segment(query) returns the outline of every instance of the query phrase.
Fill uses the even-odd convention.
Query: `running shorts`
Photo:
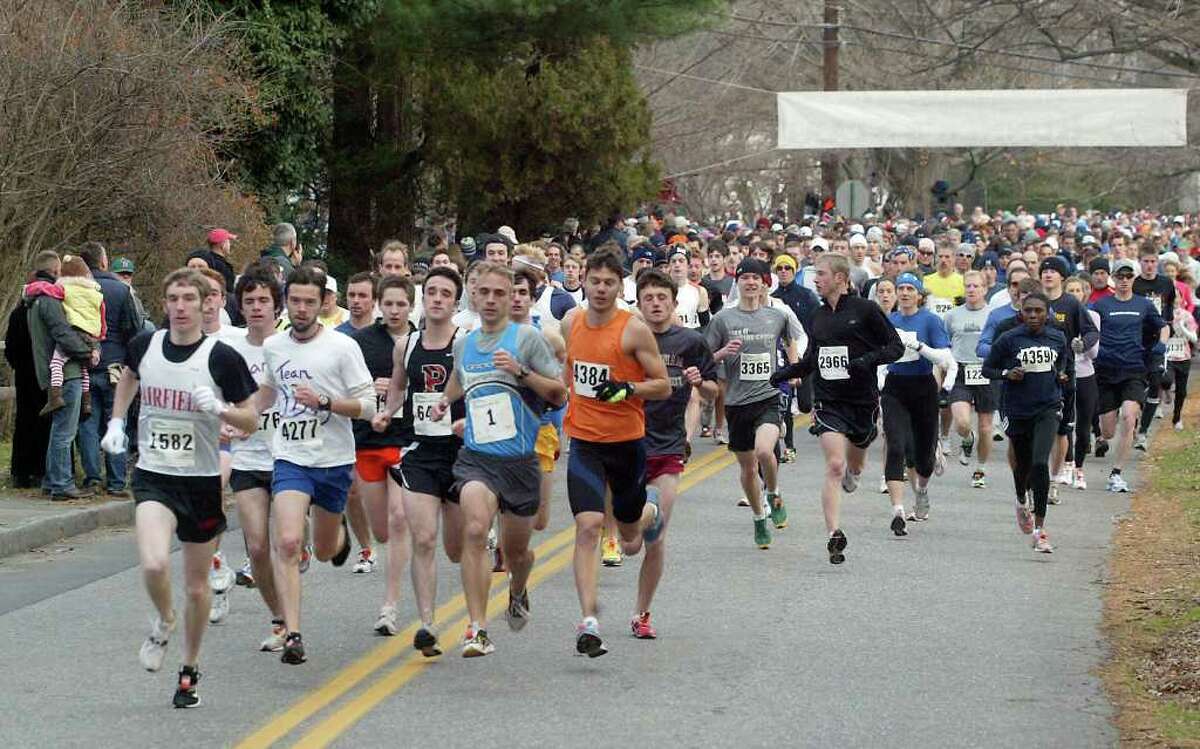
[[[498,498],[499,510],[520,517],[531,517],[536,514],[540,503],[541,472],[535,455],[503,459],[464,448],[459,451],[453,470],[454,485],[451,500],[457,502],[463,488],[467,483],[476,482],[484,484]]]
[[[996,403],[995,392],[990,382],[980,385],[965,385],[965,370],[960,366],[955,382],[948,396],[949,403],[964,402],[971,404],[977,413],[993,413],[996,409]]]
[[[221,476],[173,476],[135,468],[131,484],[136,504],[155,502],[162,505],[172,512],[176,520],[176,535],[179,541],[185,543],[207,543],[221,534],[226,529],[226,520],[222,504]]]
[[[560,441],[558,429],[553,424],[542,424],[537,435],[535,446],[535,452],[538,457],[539,465],[542,472],[548,474],[554,471],[555,464],[560,455]]]
[[[665,475],[680,475],[684,470],[684,464],[683,455],[679,454],[652,455],[646,458],[646,483],[649,484],[659,477]]]
[[[1135,401],[1140,405],[1144,405],[1147,391],[1146,380],[1142,375],[1135,375],[1120,380],[1109,382],[1097,379],[1098,393],[1098,400],[1097,413],[1102,414],[1119,409],[1124,401]]]
[[[646,498],[646,456],[642,439],[612,443],[598,443],[573,438],[568,462],[567,481],[568,497],[572,512],[577,515],[583,512],[605,512],[606,489],[611,490],[613,515],[618,522],[629,524],[640,521]]]
[[[439,447],[435,444],[417,442],[403,449],[401,464],[390,469],[392,478],[408,491],[446,499],[450,497],[455,482],[453,470],[458,450],[454,447]]]
[[[323,468],[305,467],[276,458],[274,465],[272,492],[276,495],[284,491],[297,491],[308,495],[313,503],[332,514],[340,514],[344,512],[349,490],[353,480],[353,464]]]
[[[766,400],[742,405],[725,407],[725,412],[729,438],[728,449],[734,452],[748,452],[754,449],[756,433],[761,425],[781,426],[781,405],[777,395]]]
[[[843,434],[855,446],[865,450],[875,440],[878,430],[879,406],[877,402],[868,404],[833,401],[818,401],[814,403],[813,421],[809,431],[816,436],[829,432]]]
[[[401,458],[400,448],[395,446],[379,447],[361,448],[356,451],[356,459],[355,468],[362,481],[370,483],[376,483],[384,481],[388,474],[388,469],[398,464]]]
[[[271,494],[273,479],[272,471],[249,471],[237,469],[232,469],[229,484],[231,491],[238,492],[261,488]]]

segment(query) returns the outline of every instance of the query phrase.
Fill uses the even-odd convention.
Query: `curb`
[[[26,523],[14,528],[0,529],[0,558],[22,553],[106,526],[130,525],[133,521],[134,500],[115,500],[94,506],[80,509]]]

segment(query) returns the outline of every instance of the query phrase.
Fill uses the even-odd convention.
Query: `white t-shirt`
[[[276,390],[275,408],[280,412],[280,422],[273,439],[273,454],[302,467],[325,468],[355,463],[355,447],[351,419],[328,411],[318,411],[297,403],[293,395],[293,387],[305,383],[318,393],[333,399],[374,397],[373,381],[359,346],[352,338],[325,327],[317,336],[304,343],[296,342],[290,334],[279,334],[267,339],[262,349],[266,368],[264,383]]]
[[[260,415],[258,429],[246,439],[235,439],[231,441],[232,469],[245,471],[271,471],[273,466],[272,440],[278,425],[279,416],[273,405]],[[246,335],[225,339],[227,343],[239,353],[245,361],[256,383],[262,385],[266,376],[266,367],[263,352],[263,346],[251,344]]]

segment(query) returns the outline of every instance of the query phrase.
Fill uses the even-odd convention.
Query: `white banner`
[[[1003,146],[1012,147],[1166,147],[1187,145],[1186,117],[1187,89],[1068,89],[1060,90],[991,90],[784,92],[777,94],[779,149],[844,149],[918,147],[933,148]]]

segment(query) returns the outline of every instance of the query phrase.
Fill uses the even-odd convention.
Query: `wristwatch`
[[[518,373],[516,375],[516,379],[522,380],[530,374],[531,370],[526,366],[522,364],[520,365]]]
[[[329,396],[323,394],[318,396],[318,410],[323,411],[327,411],[331,410],[331,400]]]
[[[1009,369],[1003,369],[1001,372],[1001,378],[1003,379],[1007,379],[1009,374],[1011,370]]]

